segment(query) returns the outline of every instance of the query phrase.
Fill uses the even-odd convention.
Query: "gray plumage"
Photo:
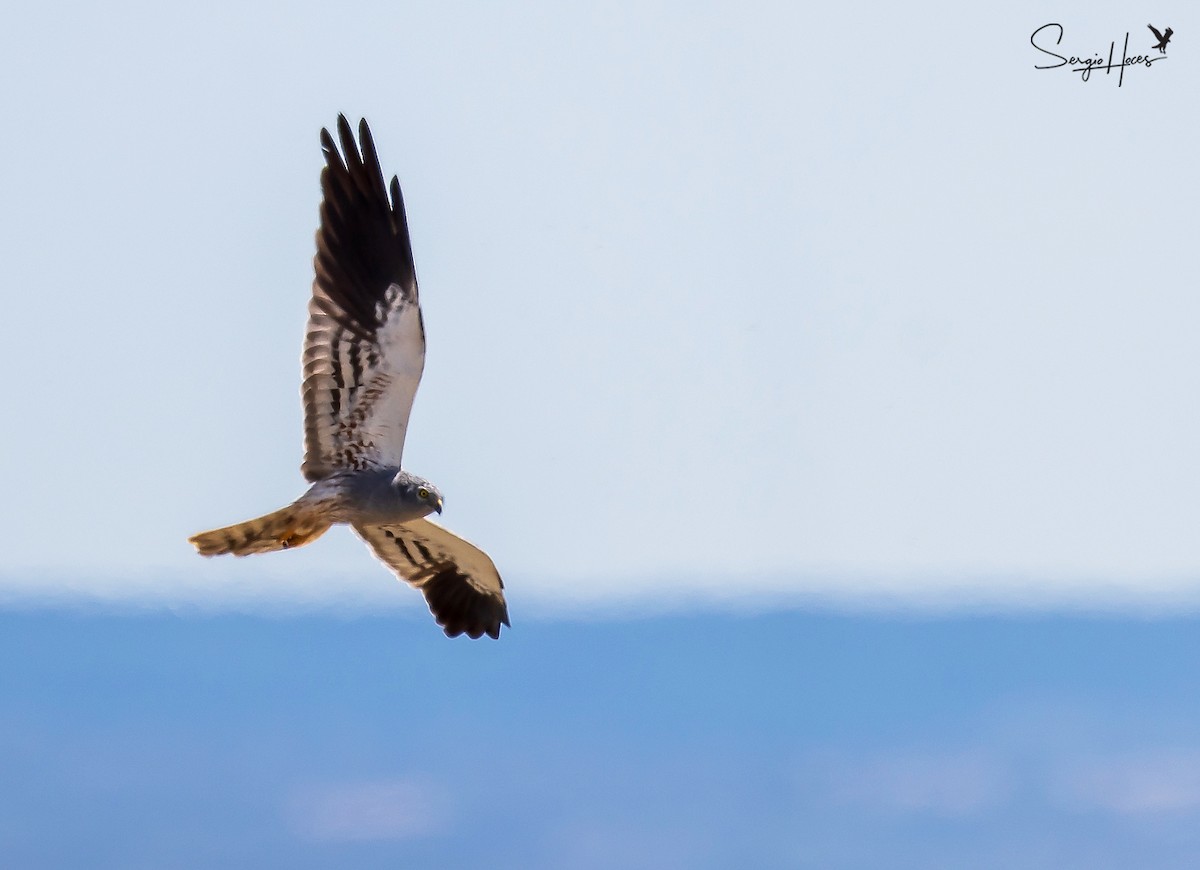
[[[397,177],[386,185],[366,120],[359,125],[360,149],[344,116],[338,118],[341,153],[326,129],[320,134],[326,163],[321,175],[322,193],[314,281],[302,357],[305,453],[301,472],[313,486],[292,505],[257,519],[193,536],[190,540],[202,555],[245,555],[297,547],[316,539],[334,524],[347,523],[399,577],[422,591],[435,618],[449,636],[498,637],[501,625],[509,625],[501,578],[490,558],[477,547],[424,518],[443,509],[443,496],[435,485],[400,468],[411,408],[424,366],[425,336],[407,222]]]

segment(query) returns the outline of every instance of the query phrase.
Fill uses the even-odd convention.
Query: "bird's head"
[[[401,470],[393,480],[393,485],[406,503],[419,508],[425,508],[425,514],[436,512],[441,515],[443,504],[443,496],[440,490],[429,481]]]

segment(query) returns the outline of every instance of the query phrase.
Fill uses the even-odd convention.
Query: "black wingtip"
[[[320,309],[357,337],[369,338],[378,326],[377,310],[387,288],[394,284],[415,291],[416,278],[407,223],[402,211],[392,204],[365,118],[359,124],[365,134],[361,144],[355,141],[353,128],[344,112],[339,114],[335,124],[321,130],[320,137],[325,163],[320,176],[322,195],[315,262]]]
[[[352,128],[344,114],[339,114],[337,127],[343,154],[347,168],[353,172],[362,162],[358,144],[355,140]]]
[[[506,618],[499,623],[486,627],[477,626],[467,627],[460,624],[447,626],[442,626],[444,634],[449,638],[454,638],[464,635],[475,641],[486,635],[494,640],[499,640],[501,632],[501,625],[512,628]]]
[[[320,135],[322,150],[327,157],[327,161],[330,156],[336,156],[340,164],[340,156],[331,134],[328,129],[323,127]]]
[[[450,617],[434,615],[436,620],[446,636],[452,638],[465,635],[472,639],[480,639],[485,635],[497,641],[500,637],[503,626],[512,629],[506,605],[503,610],[495,621],[487,622],[461,614]]]
[[[352,128],[345,114],[339,113],[335,124],[340,150],[329,128],[321,128],[321,144],[324,151],[328,154],[337,154],[340,162],[349,167],[361,162],[359,147],[355,140]],[[370,135],[365,118],[360,120],[360,136],[369,140]]]

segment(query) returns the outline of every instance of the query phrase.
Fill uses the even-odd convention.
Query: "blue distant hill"
[[[127,616],[0,612],[0,852],[12,867],[732,867],[1191,867],[1200,844],[1200,622],[1046,618],[896,620],[789,614],[752,617],[699,616],[623,622],[520,621],[500,642],[447,640],[421,615],[383,619]]]

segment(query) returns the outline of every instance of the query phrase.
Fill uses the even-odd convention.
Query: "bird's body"
[[[190,540],[202,555],[247,555],[298,547],[313,541],[335,524],[349,524],[379,558],[409,584],[422,590],[433,614],[448,635],[499,636],[500,626],[509,624],[502,580],[489,557],[473,545],[424,518],[443,509],[443,496],[435,485],[402,469],[401,460],[410,411],[424,366],[425,337],[407,223],[397,178],[386,187],[367,122],[358,127],[362,153],[344,116],[339,116],[338,130],[344,161],[327,130],[321,130],[327,165],[321,176],[323,195],[313,287],[302,359],[306,450],[301,470],[312,486],[291,505],[257,519],[195,535]]]
[[[434,511],[441,512],[441,497],[436,495],[436,504],[412,498],[413,483],[433,494],[432,485],[401,470],[383,468],[333,474],[312,484],[303,496],[284,509],[254,520],[199,534],[191,539],[202,555],[243,555],[297,547],[312,541],[335,523],[353,526],[404,524],[424,517]],[[273,523],[263,522],[270,518],[277,518]]]
[[[332,479],[342,494],[342,509],[346,519],[340,521],[353,525],[392,524],[409,522],[427,516],[434,511],[441,513],[443,499],[432,484],[398,469],[373,470],[347,475],[335,475]],[[412,496],[413,491],[424,488],[432,495],[426,500]]]

